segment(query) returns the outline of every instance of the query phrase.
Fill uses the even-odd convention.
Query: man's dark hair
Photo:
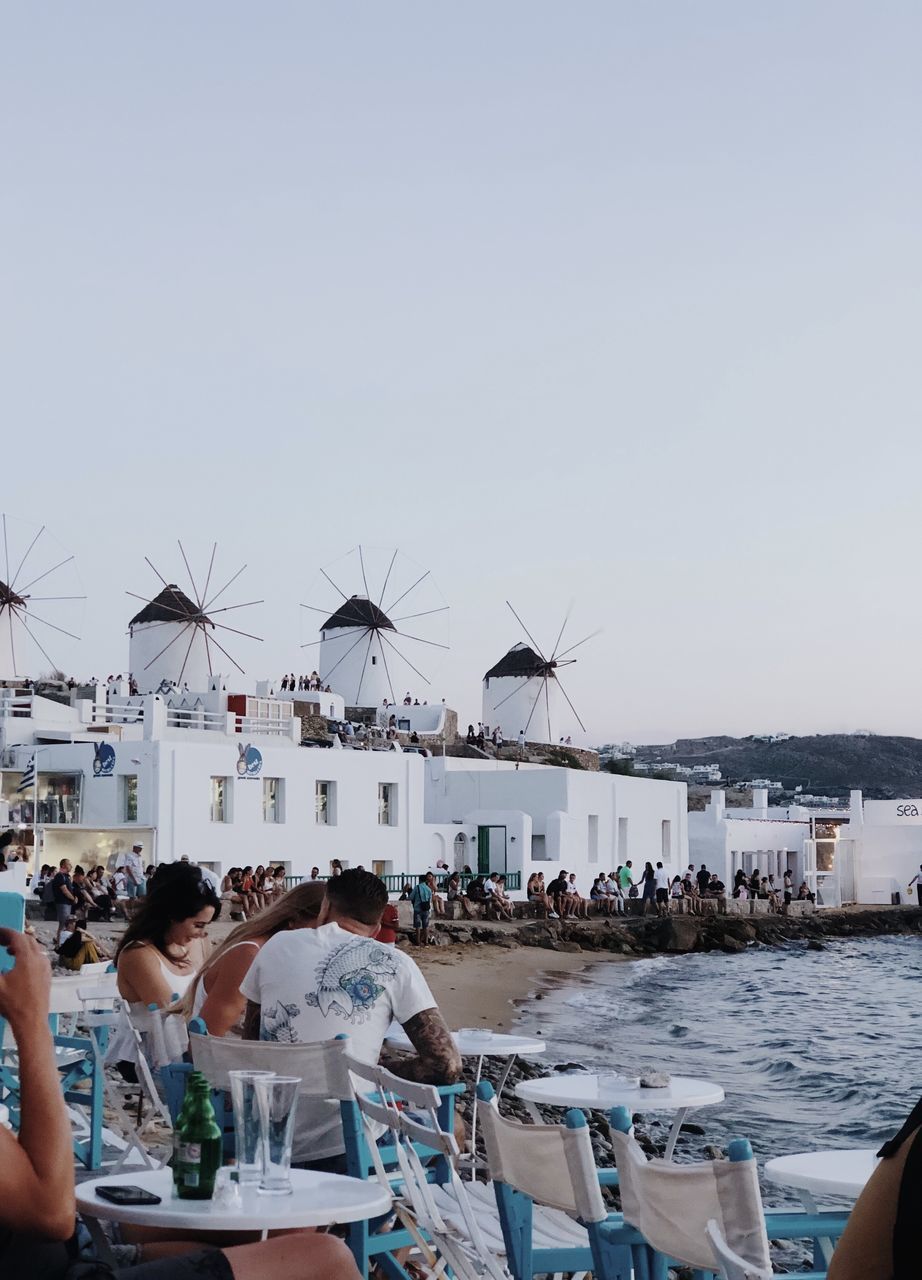
[[[326,895],[332,909],[339,915],[344,916],[364,925],[375,925],[379,923],[388,900],[388,893],[384,882],[372,873],[357,868],[344,870],[339,876],[333,877],[326,882]]]

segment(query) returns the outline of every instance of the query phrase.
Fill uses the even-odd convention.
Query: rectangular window
[[[588,817],[588,828],[587,832],[588,842],[588,861],[592,864],[598,863],[599,857],[599,816],[590,814]]]
[[[666,861],[670,859],[671,851],[671,820],[662,820],[661,852],[663,860]]]
[[[336,784],[331,781],[322,781],[318,780],[315,784],[315,822],[320,825],[336,825]]]
[[[230,821],[229,787],[227,777],[211,776],[211,821],[222,823]]]
[[[617,859],[622,864],[626,861],[629,855],[628,840],[628,817],[618,817],[618,836]]]
[[[396,799],[397,786],[392,783],[378,783],[378,824],[388,826],[397,824]]]
[[[50,824],[80,824],[81,775],[39,774],[38,779],[38,822]],[[35,792],[30,789],[22,794],[31,801]]]
[[[126,823],[136,822],[138,818],[138,775],[122,775],[120,779],[121,789],[121,820]]]
[[[284,790],[284,780],[267,776],[263,781],[263,821],[269,823],[284,823],[284,808],[283,804]]]

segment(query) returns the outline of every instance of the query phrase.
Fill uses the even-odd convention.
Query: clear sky
[[[542,645],[551,643],[571,598],[573,639],[601,627],[565,680],[593,741],[725,732],[871,730],[922,734],[920,547],[920,138],[922,11],[916,2],[498,3],[92,3],[0,6],[0,391],[4,509],[21,520],[45,523],[76,557],[89,598],[78,649],[63,640],[51,653],[83,676],[127,667],[128,596],[157,587],[143,555],[177,579],[179,536],[201,565],[214,538],[227,576],[246,560],[239,598],[267,601],[237,618],[266,642],[232,647],[252,675],[304,668],[300,609],[317,574],[359,542],[400,549],[430,568],[451,609],[451,646],[432,684],[467,720],[479,718],[481,676],[521,634],[503,602],[510,597]]]

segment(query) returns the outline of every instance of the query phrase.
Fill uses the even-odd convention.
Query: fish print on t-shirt
[[[386,982],[397,977],[398,967],[392,951],[383,945],[368,939],[343,944],[318,966],[316,972],[316,990],[305,995],[307,1006],[318,1008],[325,1017],[332,1013],[338,1014],[350,1022],[360,1024],[366,1021],[376,1002],[386,990]]]
[[[271,1041],[281,1043],[299,1043],[299,1037],[291,1021],[299,1012],[297,1004],[286,1004],[278,1001],[271,1008],[263,1011],[260,1038],[265,1041]]]

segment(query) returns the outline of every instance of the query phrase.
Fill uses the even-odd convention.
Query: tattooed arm
[[[246,1040],[259,1040],[261,1032],[261,1005],[248,1000],[244,1017],[242,1038]]]
[[[397,1075],[410,1080],[438,1085],[455,1083],[461,1078],[462,1070],[461,1059],[451,1033],[438,1008],[431,1008],[416,1015],[403,1024],[406,1033],[417,1052],[417,1056],[390,1061],[390,1069]]]

